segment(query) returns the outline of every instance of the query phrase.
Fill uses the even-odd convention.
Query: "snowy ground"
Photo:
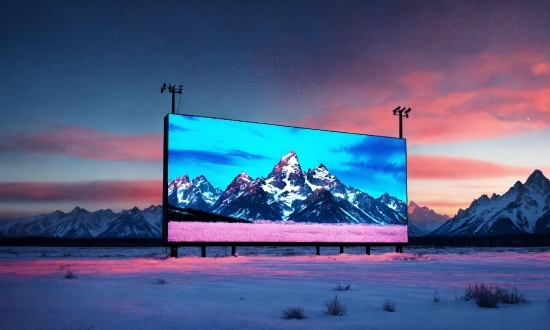
[[[263,222],[257,221],[253,224],[241,223],[209,222],[181,222],[169,221],[168,226],[168,242],[175,242],[325,242],[330,243],[339,242],[356,243],[361,242],[384,243],[406,243],[408,239],[407,226],[397,225],[382,225],[346,224],[309,224],[289,222],[275,223],[268,221]]]
[[[339,248],[321,247],[321,256],[315,256],[314,247],[237,247],[238,257],[226,257],[231,248],[209,246],[206,258],[200,258],[200,248],[180,248],[178,259],[164,259],[166,248],[88,248],[0,247],[0,329],[99,329],[417,329],[550,329],[550,248],[512,249],[503,248],[485,249],[439,249],[404,247],[404,254],[392,253],[393,247],[373,247],[371,256],[364,255],[364,247],[346,248],[346,254],[338,255]],[[478,282],[496,284],[506,287],[515,286],[529,298],[526,304],[500,306],[496,309],[482,309],[472,301],[455,300],[454,292],[461,296],[465,284]],[[325,316],[320,312],[336,293],[349,311],[345,316]],[[302,305],[308,318],[301,320],[286,320],[282,318],[282,309]],[[382,302],[388,298],[396,301],[396,311],[392,313],[382,311]],[[337,282],[351,286],[350,291],[334,291]],[[78,276],[74,279],[64,278],[68,268]],[[440,302],[432,302],[436,289]],[[159,279],[164,279],[167,284],[153,284]]]

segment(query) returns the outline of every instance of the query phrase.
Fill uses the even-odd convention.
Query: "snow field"
[[[161,260],[153,256],[164,253],[164,248],[122,249],[12,247],[0,249],[0,329],[103,329],[500,329],[548,329],[550,322],[550,249],[455,249],[451,250],[405,248],[404,254],[382,253],[373,247],[373,255],[347,254],[282,256],[276,257],[264,255],[274,251],[267,248],[256,248],[263,256],[198,258],[192,248],[180,249],[180,254],[193,253],[183,258]],[[479,308],[474,301],[455,300],[454,293],[461,294],[466,284],[478,282],[496,284],[506,287],[515,286],[528,297],[529,303],[490,309]],[[321,311],[336,294],[348,308],[348,314],[340,317],[322,315]],[[282,319],[282,309],[294,306],[303,306],[307,318],[302,321]],[[382,302],[388,298],[396,302],[396,312],[390,313],[382,311]],[[338,281],[343,285],[351,284],[350,291],[334,291]],[[64,279],[67,268],[73,270],[78,278]],[[436,288],[441,302],[433,303]],[[158,278],[166,279],[166,284],[154,284]],[[210,252],[219,255],[221,250],[212,248]],[[39,252],[45,250],[47,257],[40,257]],[[353,253],[365,250],[349,248]]]
[[[333,242],[338,243],[342,242],[359,243],[363,242],[378,243],[404,243],[408,242],[407,226],[395,225],[388,225],[382,226],[376,225],[322,224],[310,224],[294,223],[290,224],[270,223],[256,223],[252,224],[215,222],[211,223],[203,222],[183,222],[169,221],[168,226],[168,241],[173,242],[299,242]]]

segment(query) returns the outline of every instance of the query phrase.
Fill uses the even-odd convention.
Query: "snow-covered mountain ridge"
[[[266,177],[252,178],[245,172],[239,173],[229,184],[223,192],[218,188],[214,188],[201,174],[202,188],[194,183],[199,177],[190,182],[187,174],[175,178],[168,184],[168,199],[169,207],[197,210],[228,217],[253,221],[261,220],[328,223],[352,223],[385,225],[390,224],[406,225],[406,203],[386,193],[376,198],[351,186],[346,185],[328,171],[325,165],[319,164],[313,169],[303,170],[294,151],[291,151],[281,158]]]
[[[494,194],[490,197],[483,195],[472,202],[470,206],[465,210],[460,209],[456,216],[446,222],[430,234],[436,236],[472,236],[529,233],[550,233],[550,180],[544,176],[540,170],[535,170],[528,178],[524,184],[518,181],[503,195]]]
[[[109,209],[90,212],[77,206],[71,211],[67,213],[56,211],[52,213],[16,219],[6,219],[0,220],[0,237],[49,237],[72,238],[161,238],[162,205],[152,206],[141,210],[136,207],[116,213]]]
[[[408,214],[409,236],[423,236],[429,234],[451,218],[446,215],[439,214],[425,206],[421,206],[417,205],[414,201],[410,201],[408,208]]]

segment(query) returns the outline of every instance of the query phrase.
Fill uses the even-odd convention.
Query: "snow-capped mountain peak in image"
[[[550,213],[550,180],[544,176],[540,170],[535,170],[528,178],[524,184],[518,181],[503,195],[494,194],[490,197],[483,195],[473,201],[467,209],[458,211],[457,215],[435,230],[431,235],[440,236],[472,236],[529,233],[542,233],[550,231],[548,220]]]
[[[325,165],[319,164],[313,169],[308,169],[306,173],[302,168],[297,154],[293,151],[289,151],[278,162],[267,176],[253,179],[245,172],[241,172],[232,181],[209,208],[205,208],[204,204],[200,204],[189,198],[169,198],[169,204],[180,209],[196,209],[224,216],[250,220],[292,220],[296,222],[317,220],[323,222],[341,222],[375,224],[406,224],[406,203],[386,193],[376,199],[367,194],[353,187],[344,185],[336,176],[331,174]],[[312,204],[312,196],[318,189],[323,189],[323,194],[319,195],[324,201],[331,201],[330,206],[322,205],[323,213]],[[178,196],[194,196],[186,190],[194,190],[195,184],[189,185],[179,185],[180,189]],[[304,216],[303,212],[298,215],[298,211],[306,209],[323,214],[323,217]],[[199,181],[207,183],[206,177],[201,177]],[[178,184],[170,181],[169,187]],[[338,214],[345,214],[345,216],[335,216]],[[318,203],[318,208],[324,203]],[[367,206],[366,210],[361,208]]]

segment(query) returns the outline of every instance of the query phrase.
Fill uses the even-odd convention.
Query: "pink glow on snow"
[[[350,243],[406,243],[408,239],[407,226],[395,225],[380,226],[376,225],[304,224],[257,223],[253,224],[237,223],[175,222],[175,221],[168,222],[168,242],[278,242],[282,243],[303,242]]]
[[[0,277],[30,277],[43,276],[47,278],[52,276],[62,280],[68,269],[72,270],[77,276],[75,282],[91,276],[112,276],[131,277],[141,274],[152,278],[170,276],[171,281],[186,283],[190,281],[203,280],[253,279],[262,281],[285,280],[304,280],[339,281],[343,279],[355,283],[390,283],[403,285],[446,286],[460,289],[469,283],[485,283],[515,285],[519,288],[550,289],[550,274],[545,270],[550,269],[550,251],[533,252],[507,251],[498,252],[494,249],[484,252],[477,249],[461,249],[457,252],[450,249],[423,249],[410,253],[389,253],[366,255],[342,254],[338,255],[266,256],[248,256],[212,258],[202,258],[195,256],[187,256],[163,260],[150,257],[108,258],[84,256],[78,257],[62,257],[32,258],[19,256],[12,258],[0,258]]]
[[[387,247],[373,247],[374,255],[356,254],[322,255],[332,250],[321,248],[321,255],[279,256],[272,246],[252,248],[262,256],[215,257],[201,258],[196,256],[164,259],[158,256],[166,251],[163,247],[140,248],[10,247],[0,249],[0,288],[3,304],[0,328],[13,329],[57,329],[92,328],[109,329],[155,329],[159,328],[216,329],[270,329],[362,329],[373,324],[379,329],[413,329],[453,329],[457,328],[478,329],[548,329],[548,293],[550,289],[550,248],[430,248],[406,247],[403,254],[394,253]],[[474,302],[457,301],[453,296],[463,294],[465,285],[483,283],[509,288],[515,287],[527,297],[528,303],[489,310],[476,307]],[[349,314],[339,319],[321,315],[322,303],[335,295],[351,308]],[[280,310],[292,304],[304,306],[308,317],[305,321],[290,321],[281,319]],[[381,308],[381,302],[389,297],[397,302],[398,313],[385,313]],[[337,283],[351,286],[351,290],[344,293],[333,291]],[[195,247],[179,248],[180,255],[196,253],[199,249]],[[64,278],[68,268],[78,277],[70,280]],[[432,301],[436,289],[442,301],[437,304]],[[158,279],[166,279],[166,285],[154,285]],[[207,252],[222,251],[217,247],[209,247]],[[237,247],[238,252],[245,252],[249,247]],[[349,253],[360,251],[349,247]],[[307,252],[297,247],[299,253]]]

